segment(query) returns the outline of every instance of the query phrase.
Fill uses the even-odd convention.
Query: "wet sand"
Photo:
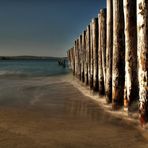
[[[88,97],[84,95],[70,83],[73,79],[71,75],[65,76],[45,78],[37,78],[29,79],[31,78],[16,79],[0,79],[0,83],[3,85],[0,88],[1,93],[0,94],[0,148],[129,148],[148,148],[148,139],[144,135],[145,133],[137,129],[132,123],[117,117],[113,117],[111,114],[107,113],[94,101]]]

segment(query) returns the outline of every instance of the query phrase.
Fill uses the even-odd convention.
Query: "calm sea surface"
[[[60,67],[57,60],[0,60],[0,76],[52,76],[57,75],[69,73],[68,68],[63,68],[61,65]]]

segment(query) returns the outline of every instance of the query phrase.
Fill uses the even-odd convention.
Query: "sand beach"
[[[3,148],[85,148],[100,148],[124,148],[128,147],[135,148],[145,148],[148,146],[147,131],[141,130],[135,127],[139,126],[131,122],[122,118],[113,116],[112,114],[108,113],[95,101],[90,97],[86,94],[92,93],[87,90],[83,90],[83,85],[80,85],[73,77],[71,73],[66,75],[56,76],[51,77],[23,78],[24,79],[14,78],[0,79],[0,83],[3,85],[0,88],[1,93],[0,96],[0,147]],[[75,87],[81,87],[82,92]]]

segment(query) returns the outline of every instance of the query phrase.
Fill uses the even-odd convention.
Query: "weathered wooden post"
[[[75,56],[74,54],[75,62],[75,75],[77,78],[77,68],[78,64],[77,57],[77,40],[75,40],[74,46],[74,50]]]
[[[124,90],[125,72],[125,45],[124,28],[124,20],[123,5],[123,1],[121,0],[113,0],[113,36],[113,69],[112,74],[113,72],[112,81],[112,106],[115,110],[119,108],[123,103],[124,94]]]
[[[91,68],[90,65],[91,67],[91,56],[90,43],[90,25],[88,25],[87,29],[88,31],[88,35],[87,33],[88,37],[87,35],[87,41],[88,55],[88,60],[89,58],[88,63],[88,82],[90,86],[91,72],[90,73]]]
[[[85,58],[86,54],[85,56],[86,52],[85,43],[85,38],[86,32],[85,30],[82,34],[82,44],[81,49],[82,47],[82,53],[81,58],[82,62],[81,73],[81,80],[84,84],[85,80],[85,60],[86,56]]]
[[[92,41],[93,55],[93,89],[94,91],[98,91],[98,18],[94,18],[93,20],[92,18]]]
[[[85,62],[84,63],[85,67],[84,65],[85,77],[84,75],[85,79],[84,77],[85,81],[85,85],[88,85],[88,64],[89,56],[88,58],[89,52],[87,45],[87,27],[85,31],[84,30],[85,34],[84,42],[85,52]]]
[[[76,44],[75,47],[76,45],[75,51],[76,49],[75,61],[76,59],[76,76],[79,80],[80,78],[80,66],[81,68],[80,61],[80,57],[79,59],[80,55],[80,48],[79,39],[77,39],[75,43]]]
[[[104,95],[105,93],[105,61],[106,53],[105,55],[106,51],[106,18],[105,20],[106,15],[106,11],[105,9],[101,9],[99,14],[98,16],[99,22],[98,20],[99,26],[99,44],[98,59],[99,57],[98,63],[99,67],[98,65],[99,73],[98,71],[99,75],[98,77],[99,79],[99,93],[100,95]]]
[[[125,78],[124,103],[124,110],[128,111],[129,106],[133,101],[138,99],[138,81],[137,64],[137,31],[136,14],[136,0],[124,0],[124,7],[125,33]]]
[[[69,49],[67,53],[67,57],[68,57],[69,64],[72,70],[73,70],[72,65],[72,64],[71,51],[73,50]]]
[[[71,60],[70,53],[70,49],[67,51],[67,55],[68,61],[71,67]]]
[[[102,52],[102,64],[103,72],[104,82],[104,86],[105,88],[106,76],[106,9],[102,9],[100,10],[101,18],[101,28],[102,34],[101,32],[102,36],[101,35],[102,39],[102,46],[101,44]]]
[[[81,60],[82,62],[81,58],[81,54],[82,50],[81,45],[82,47],[82,35],[80,35],[80,37],[78,39],[78,77],[80,81],[81,79],[81,69],[82,65]]]
[[[137,0],[137,31],[138,37],[138,58],[139,76],[138,74],[139,80],[139,95],[140,99],[139,100],[139,104],[140,120],[142,125],[146,123],[148,120],[148,1],[146,0]]]
[[[106,93],[106,101],[107,103],[111,103],[112,99],[112,64],[113,48],[113,3],[112,1],[114,0],[107,0],[107,35],[106,39],[107,37],[106,42],[106,81],[105,83],[106,87],[105,85]]]
[[[85,68],[87,72],[85,75],[85,84],[88,85],[90,84],[90,25],[88,25],[86,31],[86,38],[85,39],[86,43],[85,41],[86,51],[86,59]]]
[[[83,73],[83,55],[82,51],[83,53],[82,44],[82,35],[80,35],[78,40],[79,44],[79,67],[80,73],[79,77],[80,81],[82,81]]]
[[[74,76],[75,71],[75,67],[74,54],[74,47],[72,47],[69,52],[70,56],[69,54],[71,61],[71,69],[72,67],[73,74]]]
[[[93,45],[92,32],[92,21],[90,24],[90,89],[93,89],[93,64],[94,66],[93,61]]]
[[[73,69],[73,75],[75,75],[75,51],[74,46],[72,52],[73,63],[73,67],[74,71]]]

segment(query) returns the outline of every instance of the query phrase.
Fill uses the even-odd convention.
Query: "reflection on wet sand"
[[[148,145],[148,141],[142,136],[141,132],[134,128],[132,124],[126,122],[119,118],[112,117],[110,114],[106,113],[101,109],[97,103],[93,101],[88,97],[85,96],[71,85],[71,84],[67,82],[61,78],[45,78],[17,80],[7,80],[3,86],[0,86],[1,93],[0,98],[0,147],[5,148],[7,147],[12,148],[20,147],[19,148],[87,148],[117,148],[124,148],[128,147],[133,148],[146,148]],[[0,80],[0,82],[4,82],[4,80]]]

